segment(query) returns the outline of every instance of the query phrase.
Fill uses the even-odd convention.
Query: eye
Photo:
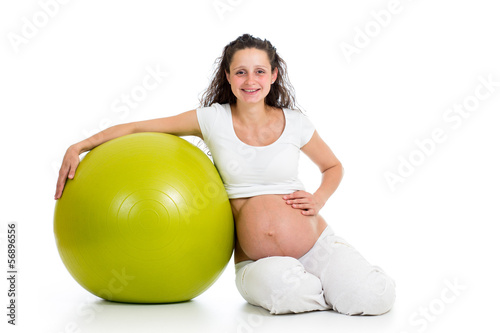
[[[260,74],[265,74],[265,70],[259,69],[261,70],[257,70],[257,73]]]
[[[242,75],[246,73],[242,70],[238,71],[237,70],[236,75]]]

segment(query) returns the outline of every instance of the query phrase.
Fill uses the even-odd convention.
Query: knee
[[[242,295],[249,303],[261,306],[267,309],[273,314],[293,313],[317,310],[322,310],[328,307],[324,299],[320,279],[305,271],[303,265],[296,259],[289,257],[272,257],[261,259],[247,267],[246,271],[242,273],[239,290]]]
[[[303,265],[295,259],[288,260],[288,264],[284,270],[280,274],[279,279],[276,280],[277,284],[276,288],[270,293],[270,312],[273,314],[298,313],[319,310],[323,310],[332,309],[326,303],[321,282],[319,278],[306,271]]]
[[[364,282],[345,292],[337,301],[335,308],[339,312],[350,315],[380,315],[390,311],[395,301],[395,284],[393,280],[381,271],[377,270],[372,272]]]
[[[306,271],[299,261],[291,257],[268,257],[259,260],[243,268],[240,272],[242,282],[245,281],[264,289],[273,290],[279,286],[283,288],[290,288],[295,287],[300,279],[301,274]]]
[[[295,289],[300,282],[300,272],[303,268],[298,260],[288,257],[269,257],[261,259],[242,268],[236,275],[236,280],[238,289],[243,297],[252,304],[256,303],[256,300],[264,300],[269,304],[282,298],[282,296],[290,292],[290,290]]]

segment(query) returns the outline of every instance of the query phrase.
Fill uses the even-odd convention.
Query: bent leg
[[[326,234],[321,237],[313,248],[304,256],[300,260],[308,271],[320,277],[323,287],[326,301],[338,312],[350,315],[379,315],[387,312],[391,309],[395,299],[395,282],[378,267],[372,265],[353,247],[340,237],[334,235],[333,231],[326,229]]]
[[[315,276],[307,272],[304,267],[297,259],[290,257],[269,257],[254,261],[239,262],[236,266],[236,284],[239,291],[243,298],[250,304],[260,306],[268,310],[273,314],[298,313],[319,310],[328,310],[332,308],[325,301],[320,280]]]

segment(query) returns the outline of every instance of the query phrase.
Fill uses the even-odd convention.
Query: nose
[[[255,74],[251,73],[250,72],[247,76],[246,81],[245,83],[247,84],[251,84],[255,82]]]

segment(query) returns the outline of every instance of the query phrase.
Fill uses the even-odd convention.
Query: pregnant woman
[[[68,148],[61,167],[54,199],[61,198],[66,180],[74,177],[80,154],[119,136],[140,132],[162,132],[181,136],[192,135],[202,138],[210,150],[229,197],[236,226],[235,263],[237,288],[247,302],[265,308],[274,314],[295,313],[318,310],[331,310],[350,315],[377,315],[390,311],[395,299],[395,283],[381,269],[368,263],[350,244],[334,234],[319,212],[339,185],[343,171],[342,165],[319,135],[308,118],[295,108],[293,89],[288,81],[285,64],[269,41],[245,35],[226,45],[210,84],[202,98],[200,108],[169,117],[113,126]],[[318,167],[322,175],[321,185],[314,193],[307,192],[297,176],[299,152],[304,152]]]

